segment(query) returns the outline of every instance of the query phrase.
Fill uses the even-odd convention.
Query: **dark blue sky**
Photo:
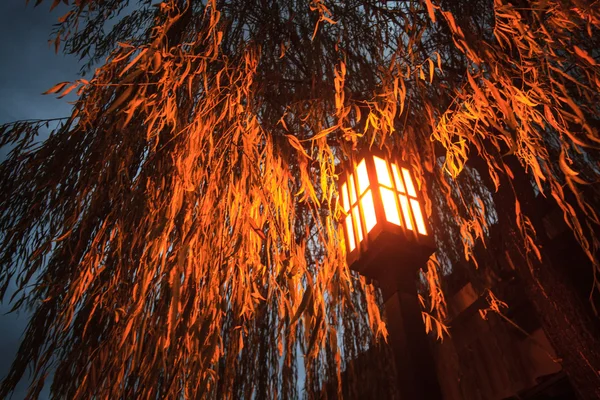
[[[21,119],[38,119],[68,116],[71,108],[66,99],[57,100],[56,97],[40,95],[59,81],[76,80],[79,67],[77,59],[54,53],[54,49],[47,44],[53,25],[66,9],[62,7],[49,13],[50,1],[46,1],[34,9],[34,0],[27,7],[24,0],[1,0],[0,5],[0,87],[0,124]],[[10,308],[7,297],[0,306],[0,380],[6,375],[16,352],[29,316],[25,313],[4,315]],[[26,393],[26,384],[21,384],[12,398],[18,400],[23,399]],[[6,151],[0,148],[0,160],[4,159]],[[46,389],[40,398],[45,398],[49,395]]]
[[[54,97],[40,94],[58,82],[76,79],[79,68],[76,58],[54,53],[54,49],[48,43],[53,24],[65,11],[64,7],[49,13],[50,2],[44,2],[34,9],[31,0],[29,6],[25,6],[25,0],[8,0],[0,2],[0,32],[3,39],[0,43],[0,53],[2,62],[0,64],[0,123],[27,118],[49,118],[68,115],[70,107],[65,100],[58,100]]]

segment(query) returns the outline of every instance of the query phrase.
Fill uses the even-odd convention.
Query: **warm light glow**
[[[350,174],[348,180],[350,196],[351,204],[352,204],[356,203],[357,199],[356,191],[355,189],[354,182],[354,178],[352,174]]]
[[[373,157],[377,176],[378,181],[380,184],[389,188],[392,188],[392,184],[391,180],[387,166],[387,162],[384,160],[376,156]]]
[[[420,206],[417,200],[413,199],[410,200],[410,201],[413,213],[417,227],[417,231],[423,235],[427,235],[427,231],[426,230],[424,221],[420,207]]]
[[[356,246],[354,235],[352,219],[352,215],[348,215],[345,220],[346,220],[346,227],[349,245],[349,250],[350,252],[354,250]]]
[[[404,185],[400,177],[399,169],[398,168],[396,164],[392,163],[392,170],[396,186],[396,189],[401,193],[405,193],[405,190]]]
[[[412,197],[416,197],[417,195],[411,178],[410,173],[406,168],[402,168],[402,173],[408,194]]]
[[[356,171],[358,180],[359,196],[363,194],[367,189],[369,186],[369,181],[366,164],[365,160],[363,159],[358,165]]]
[[[405,222],[407,229],[413,230],[413,229],[410,212],[409,203],[407,196],[400,194],[399,197],[400,202]]]
[[[385,214],[387,221],[396,225],[401,226],[400,216],[399,213],[397,203],[395,199],[394,192],[391,190],[380,186],[380,191]]]
[[[366,230],[367,233],[371,231],[372,228],[376,225],[377,221],[373,199],[371,190],[368,190],[360,201],[365,220]]]
[[[358,242],[362,242],[363,238],[362,226],[360,218],[359,209],[358,207],[354,207],[352,211],[352,214],[357,227],[358,238]]]
[[[341,193],[342,191],[342,200],[343,210],[347,213],[349,213],[350,209],[350,205],[348,195],[347,185],[345,182],[342,186]]]
[[[347,215],[345,216],[346,232],[348,238],[347,251],[352,252],[361,248],[361,243],[375,227],[383,219],[391,224],[416,232],[421,235],[428,235],[426,223],[421,206],[417,197],[417,191],[410,170],[396,163],[392,163],[378,156],[373,156],[373,164],[369,158],[364,158],[357,164],[345,183],[341,185],[340,195],[343,208]]]

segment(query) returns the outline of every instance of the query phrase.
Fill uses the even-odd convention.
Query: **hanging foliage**
[[[60,398],[264,398],[315,397],[333,382],[341,394],[341,374],[351,360],[387,337],[376,287],[348,271],[337,203],[336,165],[364,147],[375,146],[411,162],[426,200],[440,252],[425,270],[429,291],[422,296],[426,323],[441,337],[447,331],[443,276],[455,261],[466,259],[476,269],[475,245],[484,242],[503,204],[495,203],[491,195],[514,178],[506,157],[516,158],[541,194],[555,201],[594,269],[590,300],[600,288],[597,232],[600,78],[597,56],[600,8],[580,1],[358,1],[167,1],[64,0],[70,7],[55,29],[55,45],[88,60],[84,70],[101,63],[90,78],[57,84],[46,93],[60,97],[76,90],[78,97],[72,112],[43,142],[38,138],[43,122],[21,122],[0,126],[0,145],[13,149],[0,168],[0,297],[12,281],[18,284],[14,307],[31,306],[34,313],[13,367],[0,389],[1,398],[14,388],[29,366],[33,367],[32,396],[39,394],[49,371],[54,371],[52,394]],[[520,209],[519,194],[514,190],[511,240],[526,250],[528,261],[541,257],[534,224]]]

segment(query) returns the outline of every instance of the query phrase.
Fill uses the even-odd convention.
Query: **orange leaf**
[[[590,64],[594,66],[597,65],[597,64],[594,58],[589,55],[586,51],[582,49],[577,46],[574,46],[574,50],[577,55],[581,58],[585,60]]]
[[[42,94],[45,94],[43,95],[56,93],[62,90],[69,82],[67,80],[66,82],[62,82],[57,84]]]
[[[146,53],[148,49],[146,48],[140,51],[140,52],[124,69],[119,75],[121,77],[132,67],[137,63],[142,56]]]
[[[286,136],[292,147],[293,147],[297,150],[302,154],[308,158],[311,158],[306,152],[300,142],[295,136],[288,134]]]
[[[429,16],[434,24],[436,21],[435,13],[434,11],[434,7],[431,0],[425,0],[425,1]]]

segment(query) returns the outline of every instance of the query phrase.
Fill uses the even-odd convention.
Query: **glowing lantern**
[[[410,166],[397,160],[386,159],[382,154],[365,154],[341,174],[340,189],[340,202],[344,212],[343,219],[348,265],[363,276],[374,279],[378,282],[383,298],[391,346],[395,355],[398,387],[401,399],[441,399],[442,395],[423,322],[417,291],[417,270],[426,266],[426,262],[434,250],[432,235],[425,218],[423,202]]]
[[[368,154],[359,158],[359,163],[353,163],[352,167],[343,174],[340,182],[341,204],[345,214],[343,219],[347,248],[347,260],[351,268],[366,276],[378,279],[381,266],[381,257],[393,258],[414,264],[421,267],[433,251],[433,242],[424,215],[422,198],[416,187],[416,182],[409,166],[397,160],[389,160],[378,154]]]

